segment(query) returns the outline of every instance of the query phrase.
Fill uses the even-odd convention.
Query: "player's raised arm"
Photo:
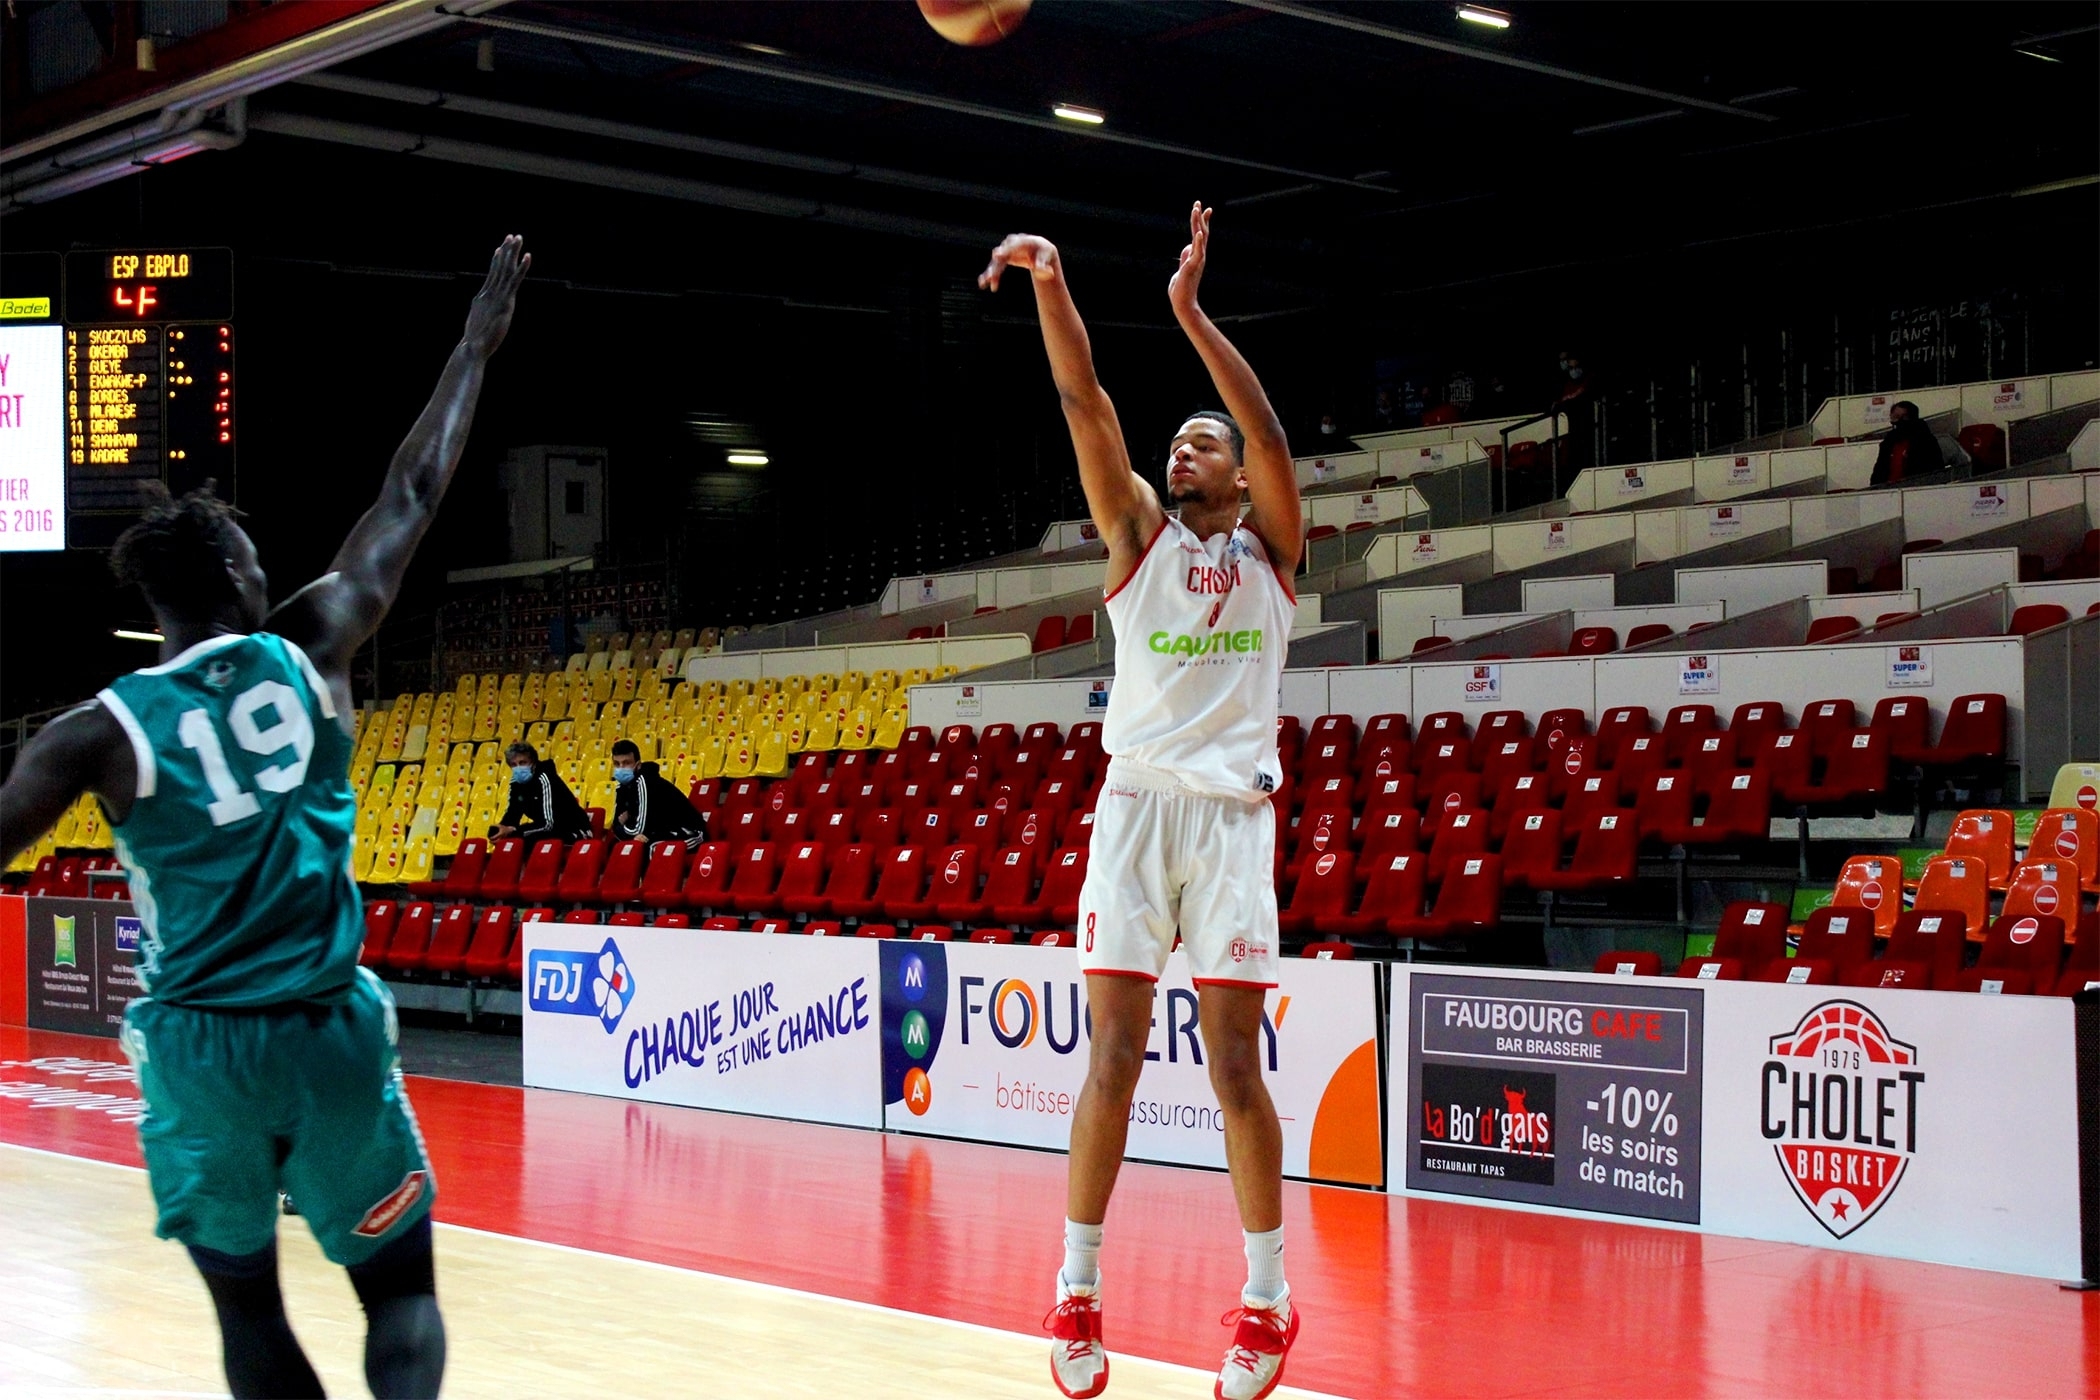
[[[1072,438],[1090,514],[1110,552],[1108,586],[1112,589],[1135,568],[1145,548],[1164,521],[1164,512],[1151,485],[1134,473],[1114,406],[1096,376],[1088,336],[1066,284],[1057,250],[1046,238],[1018,233],[1005,239],[994,251],[978,285],[995,292],[1007,266],[1029,273],[1054,379]]]
[[[352,653],[374,633],[395,599],[407,567],[437,511],[464,450],[488,361],[505,337],[513,314],[517,290],[532,262],[519,237],[512,234],[494,252],[486,280],[473,301],[462,338],[450,356],[431,399],[395,453],[379,497],[351,531],[326,574],[281,604],[266,625],[303,646],[326,675],[338,676]]]
[[[113,821],[127,814],[136,778],[135,760],[121,727],[99,702],[90,702],[54,719],[25,745],[0,793],[0,867],[33,844],[53,825],[83,790],[98,792]]]
[[[1243,469],[1252,507],[1248,522],[1270,551],[1274,565],[1287,574],[1295,569],[1303,549],[1302,507],[1293,463],[1284,430],[1252,367],[1198,304],[1198,287],[1206,266],[1212,211],[1197,202],[1191,210],[1191,242],[1182,250],[1178,269],[1169,286],[1169,297],[1177,319],[1204,362],[1228,412],[1237,420],[1244,435]]]

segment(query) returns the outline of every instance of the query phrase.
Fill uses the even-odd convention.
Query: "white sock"
[[[1065,1257],[1061,1272],[1063,1282],[1070,1288],[1099,1288],[1099,1256],[1102,1245],[1103,1227],[1098,1224],[1084,1224],[1067,1219],[1064,1228]]]
[[[1245,1293],[1247,1297],[1274,1303],[1281,1300],[1287,1290],[1283,1270],[1283,1228],[1279,1227],[1269,1232],[1243,1232],[1245,1251],[1249,1270]]]

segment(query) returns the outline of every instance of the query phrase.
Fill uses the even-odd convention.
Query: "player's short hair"
[[[1231,415],[1220,410],[1200,409],[1185,415],[1184,421],[1203,419],[1220,423],[1225,430],[1224,434],[1237,458],[1244,459],[1245,438],[1241,427]]]
[[[624,738],[615,741],[611,746],[610,755],[615,758],[629,756],[639,760],[640,752],[638,745],[632,741]]]
[[[152,603],[184,616],[208,613],[238,596],[225,566],[233,551],[238,512],[214,493],[215,482],[208,482],[176,499],[161,481],[143,483],[146,507],[142,516],[118,537],[111,552],[110,565],[120,583],[139,586]]]
[[[536,765],[540,759],[535,747],[523,741],[519,741],[511,744],[505,751],[506,757],[512,758],[522,755]]]

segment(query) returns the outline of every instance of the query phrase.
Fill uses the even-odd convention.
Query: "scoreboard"
[[[0,355],[18,340],[21,354],[40,357],[47,343],[58,357],[51,370],[64,395],[55,437],[45,416],[31,424],[38,431],[11,445],[0,422],[0,526],[8,525],[9,490],[36,496],[35,509],[54,513],[59,529],[28,534],[0,529],[0,550],[108,546],[139,513],[141,483],[158,479],[178,493],[215,478],[221,495],[232,496],[235,483],[235,395],[232,254],[226,248],[143,248],[70,252],[61,260],[54,254],[10,255],[0,263]],[[57,460],[42,462],[46,441],[55,441]],[[42,499],[62,491],[63,501]]]

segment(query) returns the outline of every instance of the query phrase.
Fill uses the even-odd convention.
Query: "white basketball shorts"
[[[1096,810],[1087,874],[1079,900],[1079,960],[1083,972],[1159,978],[1179,931],[1195,982],[1274,987],[1277,981],[1278,921],[1273,870],[1277,820],[1270,804],[1201,794],[1181,785],[1172,775],[1119,758],[1111,760]]]

